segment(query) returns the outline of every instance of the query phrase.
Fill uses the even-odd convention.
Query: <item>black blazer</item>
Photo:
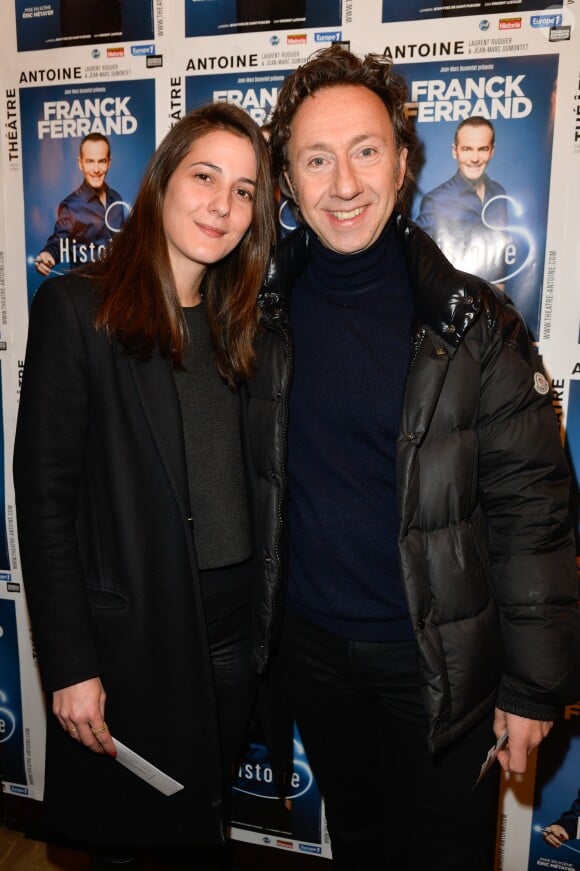
[[[219,747],[211,672],[193,544],[181,413],[171,365],[158,355],[146,362],[129,357],[95,329],[96,293],[92,280],[73,275],[44,282],[32,304],[14,455],[15,488],[22,568],[44,689],[50,691],[100,675],[107,693],[106,718],[112,734],[186,786],[171,798],[162,795],[111,760],[92,754],[70,739],[49,714],[45,796],[50,826],[64,834],[93,843],[156,843],[221,839]]]

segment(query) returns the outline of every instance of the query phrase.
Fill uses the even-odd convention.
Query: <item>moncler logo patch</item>
[[[540,372],[534,372],[534,389],[541,395],[546,395],[549,391],[549,384],[545,376]]]

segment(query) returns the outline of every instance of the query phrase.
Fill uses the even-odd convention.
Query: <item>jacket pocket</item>
[[[93,585],[87,585],[87,594],[90,606],[92,610],[126,610],[129,604],[129,600],[127,596],[118,590],[114,590],[109,588],[98,587]]]

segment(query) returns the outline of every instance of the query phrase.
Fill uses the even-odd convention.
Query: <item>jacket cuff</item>
[[[496,703],[496,707],[505,712],[529,719],[544,721],[551,721],[559,718],[562,713],[562,708],[557,706],[539,703],[529,698],[520,697],[516,697],[504,692],[500,689]]]

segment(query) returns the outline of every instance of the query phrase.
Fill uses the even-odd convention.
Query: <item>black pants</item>
[[[240,750],[255,700],[257,685],[256,675],[251,663],[251,603],[247,603],[232,613],[212,621],[207,627],[215,689],[220,735],[226,811],[231,790],[231,777],[235,761]]]
[[[383,644],[347,641],[318,628],[293,613],[286,620],[282,643],[283,664],[294,713],[312,769],[324,797],[335,866],[344,871],[488,871],[492,868],[499,772],[491,770],[476,789],[472,789],[489,748],[494,742],[491,713],[448,749],[432,757],[428,750],[425,712],[420,695],[415,641]]]

